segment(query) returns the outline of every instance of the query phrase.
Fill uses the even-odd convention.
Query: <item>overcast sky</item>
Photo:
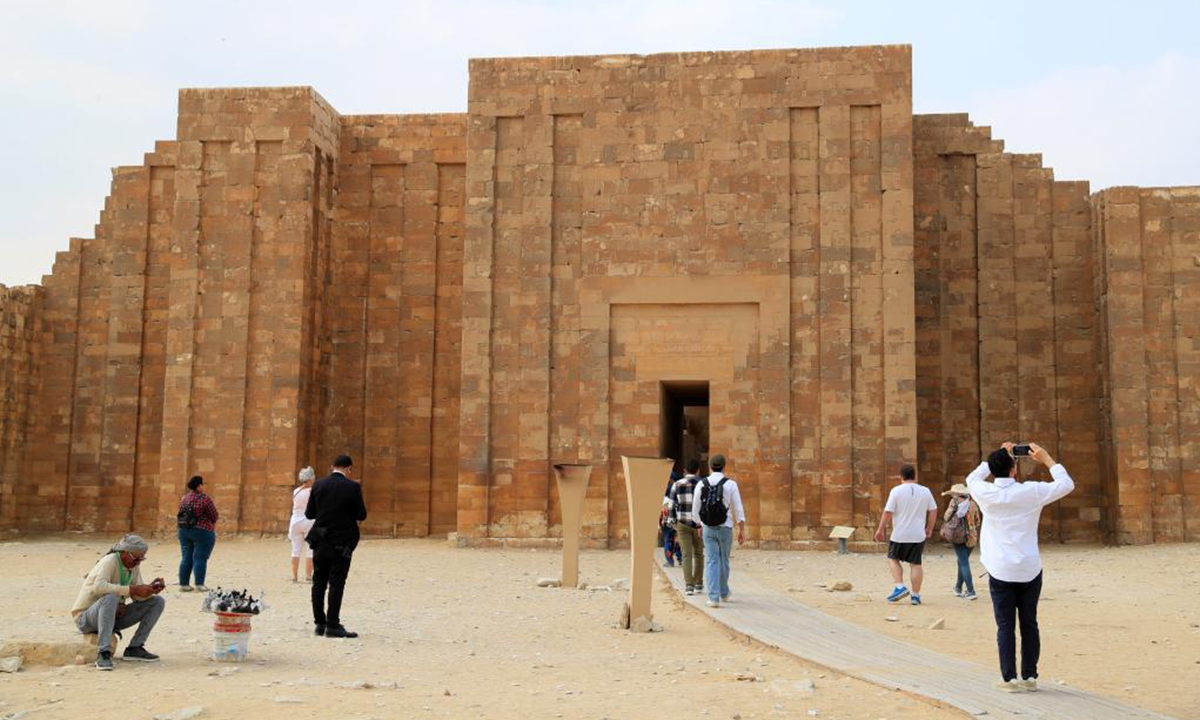
[[[342,113],[464,112],[469,57],[662,52],[902,43],[913,45],[915,112],[968,112],[1016,152],[1041,152],[1059,179],[1090,179],[1093,190],[1119,184],[1156,185],[1200,184],[1200,4],[1148,2],[792,2],[785,0],[594,0],[590,2],[478,0],[228,2],[171,2],[167,0],[0,0],[0,133],[7,156],[0,183],[0,284],[38,282],[71,236],[90,237],[109,187],[112,166],[138,164],[157,139],[174,139],[178,87],[312,85]]]

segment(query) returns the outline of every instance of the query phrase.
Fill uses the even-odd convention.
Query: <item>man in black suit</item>
[[[365,520],[367,515],[360,484],[349,477],[353,467],[352,460],[348,455],[340,455],[334,460],[331,474],[314,483],[305,512],[306,517],[315,521],[307,537],[313,552],[314,569],[311,596],[316,635],[328,637],[353,638],[358,634],[345,629],[340,620],[340,608],[353,552],[359,540],[358,522]],[[328,586],[328,610],[325,609],[325,594]]]

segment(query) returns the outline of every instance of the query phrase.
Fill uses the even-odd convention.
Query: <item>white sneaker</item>
[[[978,599],[977,593],[965,593],[961,596],[963,600],[973,601]]]
[[[996,681],[993,685],[994,688],[1003,692],[1014,693],[1026,692],[1026,687],[1019,681],[1014,679],[1009,681]]]
[[[720,606],[720,605],[719,601],[707,600],[706,605],[711,608],[716,608]]]
[[[1017,681],[1026,692],[1038,692],[1037,679],[1035,678],[1029,678],[1023,680]]]

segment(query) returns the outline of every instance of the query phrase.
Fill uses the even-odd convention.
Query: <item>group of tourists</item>
[[[942,536],[954,546],[958,568],[954,594],[968,601],[977,599],[968,556],[978,544],[987,574],[995,619],[1002,680],[996,686],[1007,692],[1036,691],[1041,643],[1037,619],[1043,569],[1036,536],[1042,508],[1072,492],[1074,484],[1066,469],[1037,444],[1022,445],[1006,442],[945,495],[951,496],[943,516]],[[288,536],[292,547],[292,581],[299,581],[299,558],[305,557],[316,636],[339,638],[358,637],[341,624],[340,609],[352,557],[359,541],[359,524],[367,515],[360,484],[352,479],[353,459],[343,454],[334,460],[331,474],[318,481],[312,468],[301,469],[293,494]],[[739,546],[745,542],[745,513],[737,481],[725,474],[726,456],[718,454],[709,459],[707,475],[700,460],[689,460],[685,474],[667,484],[663,510],[664,546],[668,563],[681,562],[686,595],[705,594],[708,607],[717,608],[730,601],[730,557],[735,537]],[[139,662],[159,659],[144,646],[164,607],[162,577],[145,584],[139,569],[149,549],[145,540],[131,533],[114,545],[87,574],[72,611],[79,632],[98,635],[97,668],[113,669],[113,632],[138,625],[122,656]],[[900,468],[900,483],[890,491],[875,537],[878,542],[888,538],[887,560],[895,585],[885,599],[892,604],[907,597],[912,605],[921,605],[923,545],[934,535],[939,506],[930,490],[919,484],[914,466]],[[181,591],[205,590],[207,562],[215,543],[215,526],[219,516],[200,476],[190,478],[178,512],[180,552],[179,583]],[[1026,456],[1049,469],[1051,482],[1023,482],[1015,476],[1016,457]],[[1016,663],[1016,628],[1021,632],[1021,672]],[[904,564],[909,565],[909,584],[904,583]]]
[[[709,460],[711,471],[705,476],[701,476],[702,463],[696,458],[686,464],[686,474],[669,482],[664,499],[663,522],[664,549],[669,566],[674,563],[676,543],[679,549],[677,554],[682,565],[687,595],[706,593],[708,606],[715,607],[730,600],[729,573],[735,526],[737,543],[741,545],[745,540],[745,514],[737,481],[724,474],[726,457],[718,453]]]
[[[971,602],[977,599],[969,558],[975,546],[981,547],[981,559],[989,577],[989,589],[996,625],[1001,677],[995,687],[1006,692],[1036,692],[1041,641],[1037,618],[1043,571],[1037,535],[1042,508],[1069,494],[1075,486],[1066,469],[1038,444],[1018,445],[1008,441],[992,453],[962,482],[941,494],[950,498],[942,516],[941,537],[953,546],[958,565],[953,595]],[[711,461],[712,472],[702,478],[700,460],[689,460],[685,475],[668,483],[663,512],[663,545],[668,565],[682,564],[686,595],[707,594],[707,606],[715,608],[730,600],[729,561],[735,521],[739,545],[744,541],[745,518],[737,482],[724,475],[726,457],[717,454]],[[924,543],[932,537],[938,521],[938,504],[930,489],[918,483],[916,468],[907,464],[900,469],[900,483],[890,491],[874,537],[877,542],[888,540],[887,559],[894,585],[885,601],[896,604],[907,597],[912,605],[922,605]],[[1015,472],[1019,456],[1046,466],[1052,479],[1047,482],[1022,482]],[[1016,661],[1016,629],[1021,635],[1021,662],[1019,674]],[[904,583],[904,564],[909,566],[909,584]]]
[[[367,517],[360,484],[349,478],[354,464],[348,455],[336,457],[330,475],[317,482],[312,467],[301,469],[293,494],[288,536],[292,547],[292,580],[297,583],[301,555],[306,559],[305,580],[312,583],[311,596],[316,636],[350,638],[358,637],[340,623],[340,609],[353,553],[359,541],[358,523]],[[159,657],[145,649],[145,643],[166,606],[161,594],[167,585],[161,577],[145,584],[139,569],[150,547],[141,536],[130,533],[117,542],[96,563],[86,577],[71,612],[78,630],[85,635],[96,635],[98,650],[95,665],[99,670],[113,670],[114,641],[122,629],[138,626],[121,657],[126,660],[152,662]],[[179,589],[184,592],[206,591],[207,564],[216,542],[215,526],[220,516],[211,497],[205,493],[203,476],[190,477],[177,511],[177,536],[180,544]]]

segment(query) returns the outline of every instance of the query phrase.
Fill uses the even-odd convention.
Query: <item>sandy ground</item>
[[[168,588],[166,613],[146,646],[163,657],[154,665],[117,662],[116,671],[104,674],[87,665],[60,667],[34,666],[0,677],[0,718],[151,718],[203,706],[202,718],[571,718],[643,720],[653,718],[835,718],[939,720],[966,716],[821,669],[735,638],[657,587],[654,613],[665,632],[635,635],[615,627],[625,596],[621,592],[537,588],[536,578],[557,575],[560,556],[554,551],[452,549],[443,541],[367,540],[355,556],[342,620],[363,636],[355,641],[313,637],[306,584],[291,584],[286,540],[220,539],[209,567],[209,584],[265,589],[270,608],[255,620],[249,661],[236,665],[210,661],[212,615],[199,613],[199,596]],[[68,613],[84,574],[114,538],[67,538],[0,542],[0,596],[6,598],[0,640],[78,641]],[[747,551],[738,555],[738,573],[751,566],[770,579],[778,562],[790,570],[788,582],[805,584],[804,598],[835,605],[839,600],[814,591],[809,580],[829,574],[808,568],[818,557]],[[626,551],[585,552],[581,562],[582,579],[595,587],[629,575]],[[174,580],[178,545],[165,541],[153,544],[143,573]],[[843,563],[861,569],[864,584],[879,558]],[[863,620],[881,626],[882,606],[874,602]],[[1136,696],[1146,696],[1151,678],[1138,675]],[[1061,657],[1067,643],[1057,641],[1049,654]],[[1177,647],[1188,633],[1186,622],[1174,637]],[[928,615],[941,611],[932,593]]]
[[[1200,719],[1200,544],[1139,547],[1088,547],[1055,545],[1043,548],[1044,588],[1038,614],[1043,639],[1040,672],[1044,681],[1058,681],[1187,720]],[[926,554],[923,605],[915,608],[906,601],[891,607],[884,599],[892,585],[883,554],[838,555],[830,552],[735,552],[731,585],[736,586],[736,573],[745,572],[807,604],[888,635],[971,660],[999,672],[995,643],[995,627],[986,578],[975,578],[978,601],[963,601],[952,595],[957,563],[950,547],[936,540]],[[852,592],[826,592],[815,584],[838,579],[852,581]],[[976,550],[971,557],[975,576],[984,571]],[[927,629],[938,617],[945,620],[944,630]]]

